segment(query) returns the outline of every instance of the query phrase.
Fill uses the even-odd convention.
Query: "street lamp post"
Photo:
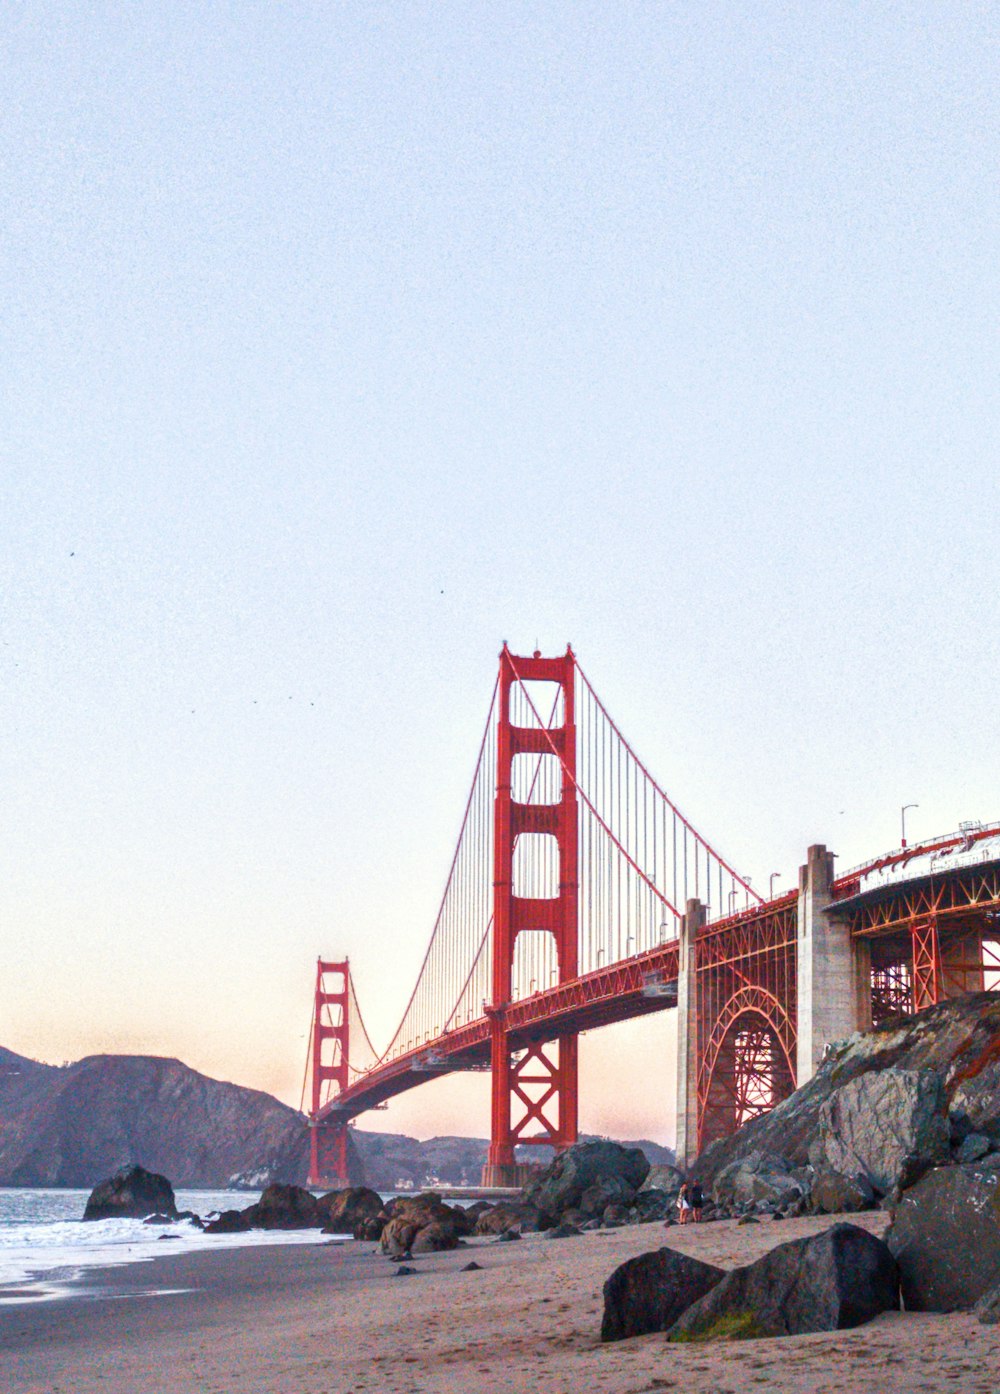
[[[775,879],[782,874],[779,872],[771,872],[769,880],[769,899],[774,899],[774,892],[773,888]]]
[[[901,845],[902,849],[906,849],[907,845],[906,834],[906,821],[905,816],[908,809],[915,809],[920,806],[916,803],[912,803],[901,806]]]

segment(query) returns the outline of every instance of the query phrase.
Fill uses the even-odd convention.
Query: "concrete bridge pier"
[[[697,899],[689,899],[680,921],[679,941],[677,1007],[677,1071],[676,1152],[678,1165],[684,1170],[693,1163],[698,1151],[698,1058],[695,938],[707,921],[706,907]]]
[[[796,1087],[800,1087],[816,1073],[827,1045],[871,1026],[870,951],[866,941],[853,941],[847,919],[830,911],[835,858],[822,843],[809,847],[806,864],[800,868],[797,925],[796,984],[797,1048]]]

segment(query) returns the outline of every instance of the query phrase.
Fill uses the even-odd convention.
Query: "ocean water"
[[[87,1268],[143,1262],[172,1253],[273,1244],[330,1243],[331,1237],[317,1230],[291,1231],[255,1231],[230,1235],[207,1235],[188,1222],[150,1226],[139,1220],[119,1219],[82,1222],[89,1190],[0,1189],[0,1303],[48,1300],[69,1294]],[[177,1210],[191,1210],[203,1218],[222,1209],[244,1209],[259,1198],[259,1191],[176,1191]]]

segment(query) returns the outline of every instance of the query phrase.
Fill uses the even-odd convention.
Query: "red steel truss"
[[[505,1011],[511,1000],[515,945],[519,934],[539,930],[554,937],[558,983],[577,978],[578,924],[576,742],[574,718],[575,662],[571,649],[558,659],[513,657],[505,644],[500,656],[494,846],[493,955],[490,1025],[492,1084],[492,1120],[487,1172],[502,1185],[505,1170],[514,1166],[514,1147],[519,1144],[549,1144],[559,1148],[577,1140],[578,1080],[576,1036],[564,1033],[557,1048],[544,1055],[535,1049],[514,1060]],[[558,893],[549,899],[527,898],[515,893],[514,858],[519,836],[541,834],[555,839],[558,862]],[[558,755],[561,767],[561,798],[557,804],[517,803],[512,796],[512,764],[518,754],[540,755],[552,750]],[[562,725],[516,725],[512,717],[512,690],[528,682],[554,683],[561,691]],[[522,699],[518,709],[526,723],[530,721]]]
[[[941,921],[956,919],[970,912],[1000,911],[1000,864],[993,863],[982,867],[963,868],[919,882],[897,886],[880,894],[859,898],[856,907],[849,900],[852,934],[867,937],[903,930],[907,932],[915,920],[932,916]]]
[[[797,895],[791,893],[774,902],[702,931],[695,939],[698,1132],[698,1150],[733,1131],[750,1118],[769,1109],[795,1089]]]
[[[912,1007],[912,967],[910,962],[887,962],[883,967],[873,964],[871,972],[872,994],[872,1020],[874,1027],[897,1016],[908,1014]]]
[[[704,897],[720,908],[747,905],[695,932],[691,1004],[699,1150],[771,1107],[794,1089],[796,1073],[798,894],[793,891],[766,904],[679,811],[625,741],[568,650],[558,658],[517,657],[505,646],[462,826],[431,940],[399,1028],[381,1056],[371,1046],[351,987],[347,962],[318,962],[310,1049],[312,1066],[310,1183],[347,1179],[347,1120],[421,1083],[429,1074],[472,1069],[491,1070],[491,1140],[485,1180],[501,1183],[513,1176],[515,1146],[531,1143],[565,1146],[577,1137],[578,1081],[577,1040],[579,1032],[672,1007],[677,1003],[679,907]],[[1000,825],[897,851],[835,881],[832,910],[870,950],[872,1016],[875,1022],[983,987],[1000,988],[1000,863],[987,861]],[[979,841],[983,860],[919,878],[915,858],[956,850],[965,856]],[[544,683],[555,696],[548,722],[541,716],[529,689]]]
[[[912,1006],[914,1011],[919,1011],[938,1002],[942,994],[941,949],[936,914],[913,917],[910,926],[912,953]]]
[[[853,935],[870,941],[872,966],[872,1014],[875,1024],[895,1015],[918,1011],[945,999],[997,985],[991,966],[1000,936],[1000,866],[995,864],[957,869],[913,883],[859,895],[843,901]]]
[[[308,1184],[314,1186],[348,1184],[347,1145],[347,1121],[333,1116],[323,1117],[322,1108],[324,1096],[331,1085],[341,1094],[349,1084],[350,1031],[348,1006],[350,992],[349,961],[327,962],[320,959],[317,964],[311,1043],[310,1156]]]

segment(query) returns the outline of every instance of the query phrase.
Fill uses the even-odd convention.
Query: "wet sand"
[[[970,1315],[891,1314],[855,1331],[730,1344],[671,1346],[659,1334],[601,1346],[602,1283],[619,1262],[664,1243],[726,1267],[750,1261],[777,1243],[828,1227],[829,1217],[738,1227],[733,1221],[669,1231],[650,1225],[553,1241],[532,1235],[515,1244],[476,1239],[457,1251],[414,1259],[412,1276],[396,1277],[397,1264],[375,1254],[372,1243],[325,1244],[169,1255],[144,1263],[92,1272],[68,1297],[49,1302],[21,1301],[0,1306],[0,1390],[8,1394],[201,1394],[354,1394],[355,1390],[396,1394],[592,1394],[637,1394],[668,1389],[733,1394],[769,1387],[776,1394],[847,1391],[851,1394],[910,1394],[946,1390],[967,1394],[996,1394],[1000,1387],[1000,1328],[980,1326]],[[886,1218],[877,1213],[854,1218],[879,1233]],[[478,1273],[460,1271],[472,1258],[483,1267]]]

